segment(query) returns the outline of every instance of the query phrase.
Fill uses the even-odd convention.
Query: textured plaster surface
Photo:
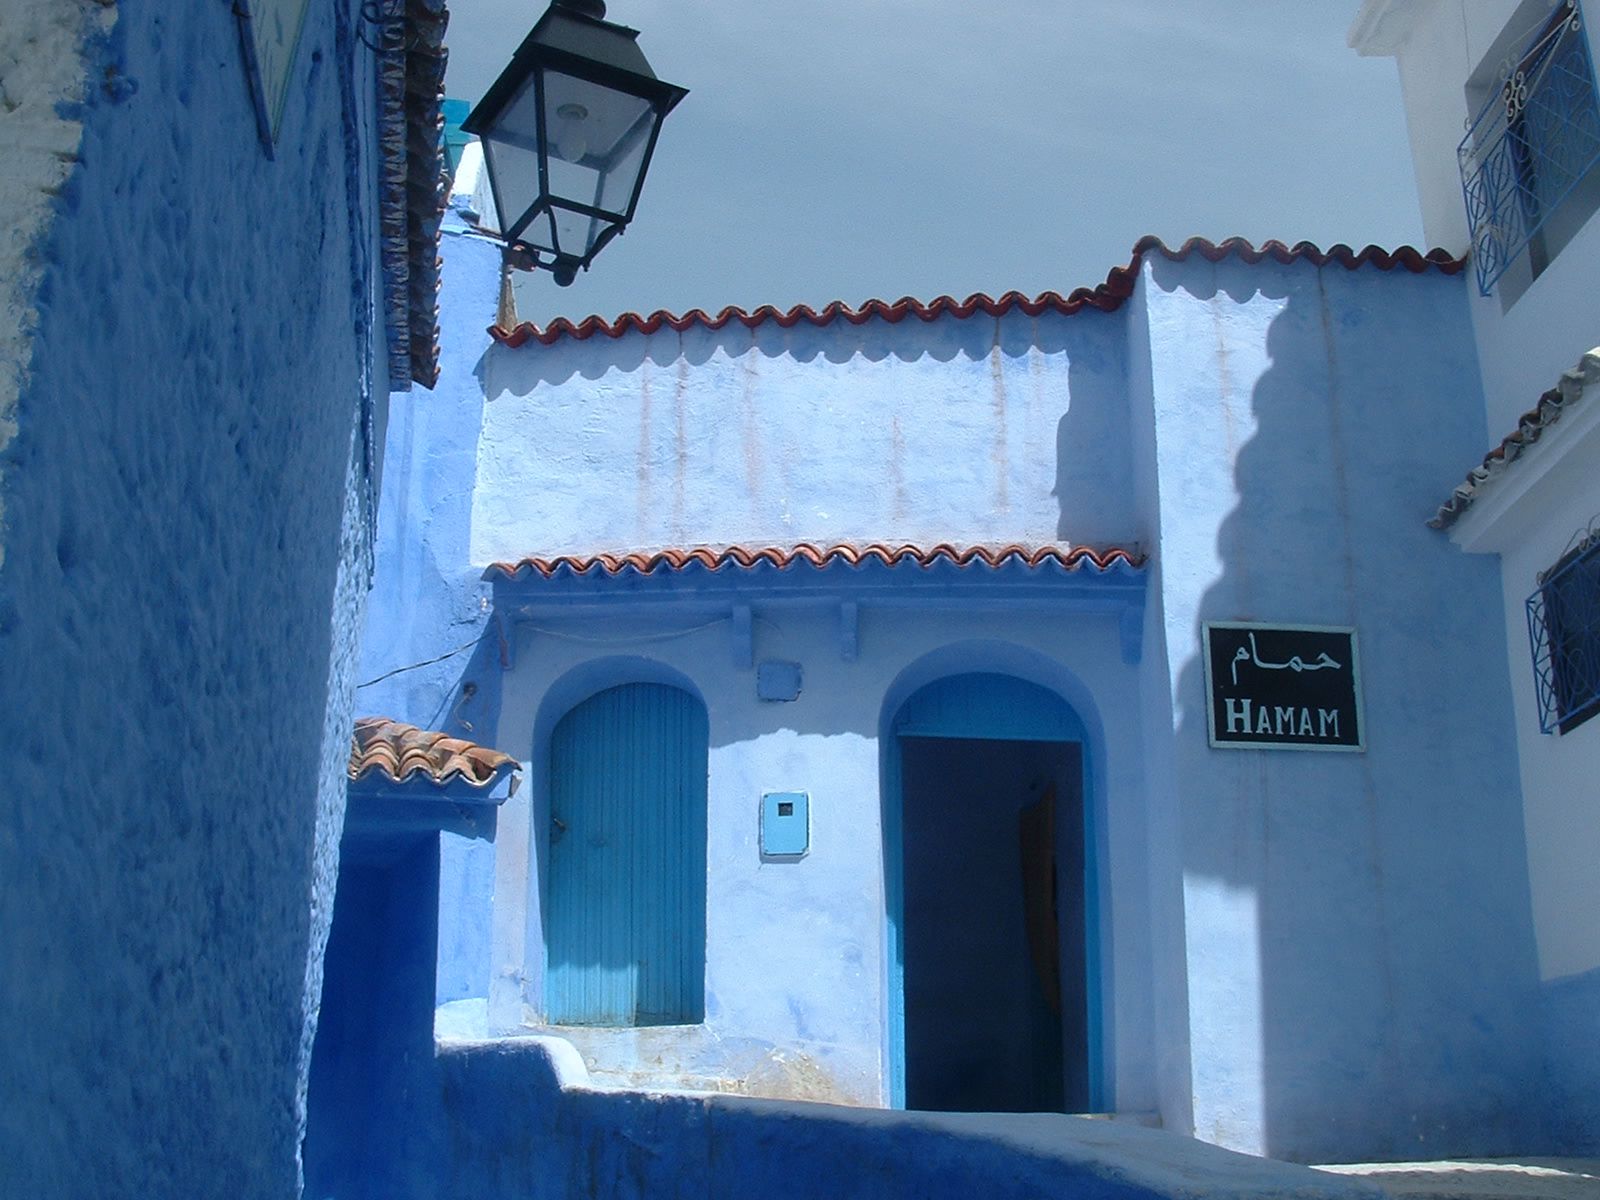
[[[1337,1165],[1317,1169],[1366,1180],[1379,1186],[1385,1195],[1408,1200],[1591,1200],[1600,1195],[1600,1159],[1558,1159],[1403,1162]]]
[[[754,672],[733,664],[727,623],[700,619],[534,618],[518,627],[514,670],[506,678],[498,741],[534,764],[524,788],[502,810],[494,894],[499,925],[491,979],[524,982],[491,995],[491,1022],[502,1033],[521,1027],[524,1008],[536,1024],[543,1002],[542,867],[548,860],[549,772],[540,768],[554,723],[587,693],[634,677],[677,681],[706,699],[710,728],[705,1023],[698,1025],[636,1030],[574,1030],[567,1033],[598,1077],[614,1082],[871,1105],[888,1100],[881,790],[882,729],[913,686],[944,674],[1001,669],[1058,691],[1096,733],[1088,758],[1103,864],[1122,887],[1103,907],[1097,937],[1104,981],[1106,1101],[1127,1112],[1154,1108],[1151,1084],[1143,816],[1134,712],[1134,669],[1121,660],[1115,617],[1006,611],[1003,606],[978,612],[866,611],[861,617],[858,659],[840,659],[835,612],[758,608],[756,658],[801,662],[806,680],[799,700],[778,705],[757,699]],[[757,839],[761,794],[802,789],[811,795],[811,850],[800,862],[763,861]]]
[[[1472,552],[1500,555],[1503,614],[1524,806],[1523,818],[1541,987],[1540,1003],[1550,1088],[1547,1112],[1554,1146],[1585,1154],[1600,1151],[1600,1066],[1595,1057],[1600,934],[1594,915],[1600,899],[1600,808],[1596,807],[1594,781],[1600,773],[1600,722],[1591,722],[1559,737],[1541,734],[1529,650],[1525,604],[1538,579],[1600,510],[1600,434],[1580,407],[1527,452],[1453,531],[1452,539]],[[1467,113],[1463,85],[1515,20],[1532,23],[1552,7],[1509,0],[1443,0],[1414,6],[1406,38],[1374,48],[1397,56],[1425,225],[1432,243],[1465,249],[1468,235],[1455,152]],[[1507,277],[1488,298],[1468,284],[1487,418],[1485,449],[1516,428],[1518,418],[1588,349],[1600,320],[1600,299],[1593,285],[1594,264],[1600,252],[1600,219],[1593,214],[1513,303],[1505,303]],[[1600,47],[1599,7],[1591,0],[1582,6],[1591,55]],[[1467,446],[1461,460],[1463,469],[1481,461],[1482,450]]]
[[[701,328],[490,351],[471,545],[475,562],[514,559],[530,553],[583,552],[704,544],[845,541],[1104,543],[1131,537],[1122,314],[1014,314],[996,318],[827,326]]]
[[[307,1060],[333,884],[356,639],[367,570],[366,459],[358,416],[370,352],[371,241],[350,182],[363,177],[371,92],[340,4],[310,6],[275,161],[259,145],[230,6],[125,0],[111,35],[90,42],[82,104],[63,109],[84,126],[74,165],[31,260],[39,273],[30,372],[17,400],[16,435],[3,453],[8,552],[0,578],[0,704],[12,731],[0,812],[0,1020],[18,1033],[0,1057],[0,1194],[295,1196]],[[42,70],[47,44],[71,44],[42,14],[93,6],[9,3],[0,8],[0,46],[22,28],[41,31],[23,78]]]
[[[1532,25],[1551,5],[1528,7],[1515,0],[1445,0],[1417,7],[1410,34],[1396,50],[1423,221],[1429,243],[1461,254],[1471,246],[1457,155],[1466,121],[1476,114],[1468,111],[1466,83],[1519,11],[1525,25]],[[1495,440],[1514,429],[1517,416],[1532,407],[1540,393],[1593,343],[1600,320],[1600,300],[1593,285],[1593,265],[1600,250],[1600,221],[1592,217],[1511,306],[1502,303],[1503,282],[1492,297],[1479,297],[1475,281],[1469,284],[1479,360],[1482,368],[1490,432]],[[1600,51],[1600,30],[1593,1],[1583,6],[1592,55]]]
[[[1533,1007],[1537,977],[1497,571],[1492,561],[1463,555],[1422,525],[1438,489],[1484,439],[1462,279],[1191,262],[1147,268],[1160,526],[1161,595],[1174,719],[1175,784],[1183,828],[1184,915],[1195,1133],[1226,1145],[1290,1158],[1505,1152],[1538,1143],[1545,1104]],[[1359,632],[1368,748],[1362,755],[1208,749],[1199,633],[1205,619],[1352,625]]]
[[[706,330],[489,352],[471,531],[474,562],[553,552],[706,544],[818,541],[1101,543],[1131,540],[1121,316],[1089,313],[851,326]],[[1048,656],[1093,657],[1093,671],[1118,673],[1115,622],[1093,619],[1057,632],[1042,638],[1039,617],[922,620],[884,613],[864,619],[861,661],[840,663],[835,616],[822,612],[758,619],[758,656],[801,661],[808,679],[796,705],[761,705],[750,678],[728,664],[725,631],[661,643],[700,619],[616,637],[614,624],[569,623],[552,639],[533,632],[523,667],[509,677],[497,744],[530,758],[530,790],[503,817],[496,890],[501,950],[490,977],[528,980],[491,1003],[491,1022],[510,1029],[543,1006],[538,865],[545,855],[541,731],[561,715],[543,698],[561,674],[605,654],[593,638],[683,672],[708,700],[713,721],[707,1023],[674,1031],[579,1031],[571,1034],[597,1070],[619,1080],[866,1103],[885,1099],[881,846],[878,794],[880,706],[897,673],[940,644],[984,637],[999,628]],[[817,850],[801,864],[761,864],[752,836],[762,789],[813,789]],[[1123,1042],[1130,1100],[1146,1095],[1140,1035]],[[1129,810],[1131,786],[1117,818],[1136,875],[1143,818]],[[1138,974],[1145,939],[1130,898],[1124,971]],[[1129,1028],[1142,1027],[1144,987],[1127,987]],[[505,910],[526,894],[534,909],[524,921]],[[1136,771],[1130,750],[1112,768]]]
[[[116,18],[111,0],[79,0],[45,5],[32,0],[0,0],[0,145],[5,146],[5,169],[0,174],[0,211],[7,215],[0,237],[0,456],[16,434],[16,400],[28,374],[32,338],[38,321],[37,292],[45,272],[38,248],[57,210],[56,202],[76,161],[83,129],[76,113],[93,83],[89,76],[94,52],[90,43],[108,33]],[[4,488],[0,486],[0,568],[6,553]],[[0,457],[0,483],[4,478],[4,457]]]
[[[1593,415],[1580,409],[1568,428],[1558,425],[1514,467],[1458,527],[1457,538],[1492,563],[1484,552],[1498,551],[1524,805],[1523,819],[1541,983],[1539,1004],[1550,1090],[1548,1109],[1554,1149],[1567,1153],[1600,1154],[1600,946],[1600,931],[1593,917],[1600,905],[1600,875],[1594,867],[1600,848],[1600,807],[1595,804],[1595,780],[1600,777],[1600,721],[1592,720],[1561,735],[1541,734],[1527,628],[1526,599],[1537,587],[1538,576],[1562,555],[1586,515],[1600,511],[1600,429],[1590,427]]]
[[[1473,550],[1499,552],[1522,782],[1525,795],[1524,822],[1542,977],[1548,980],[1600,969],[1600,872],[1594,867],[1600,850],[1600,805],[1596,804],[1595,780],[1600,779],[1600,721],[1592,720],[1561,735],[1542,734],[1528,635],[1527,600],[1538,588],[1539,576],[1559,559],[1600,508],[1600,424],[1593,414],[1578,410],[1573,421],[1560,423],[1529,453],[1520,458],[1504,480],[1504,496],[1493,496],[1463,535],[1476,534]],[[1580,423],[1594,427],[1580,440]]]
[[[498,643],[489,627],[489,588],[468,555],[469,523],[484,395],[478,372],[498,298],[499,254],[492,244],[463,234],[460,220],[448,215],[440,252],[445,261],[440,305],[446,315],[440,330],[441,377],[434,390],[395,393],[390,399],[378,524],[380,535],[362,645],[358,713],[391,717],[493,746],[501,680]],[[493,847],[446,833],[441,835],[438,995],[440,1003],[488,995],[489,939],[485,920],[493,874]]]
[[[862,610],[856,659],[840,656],[837,610],[755,602],[754,658],[801,662],[806,684],[795,704],[761,704],[716,604],[659,610],[540,607],[538,586],[503,602],[516,623],[494,697],[492,742],[527,763],[527,786],[501,812],[491,919],[483,914],[482,862],[464,861],[447,939],[478,946],[486,920],[493,940],[486,1027],[500,1034],[536,1028],[542,1001],[542,889],[549,812],[541,749],[559,715],[592,691],[631,678],[677,679],[704,697],[712,720],[706,1024],[676,1031],[588,1031],[570,1036],[598,1080],[730,1090],[759,1075],[752,1053],[819,1066],[824,1089],[769,1092],[881,1103],[887,1092],[879,737],[909,673],[1032,669],[1102,729],[1091,788],[1102,811],[1106,1104],[1124,1112],[1160,1109],[1168,1127],[1233,1147],[1301,1159],[1493,1153],[1552,1144],[1558,1104],[1593,1077],[1579,1046],[1584,984],[1539,993],[1499,578],[1492,562],[1462,555],[1422,523],[1486,441],[1466,278],[1199,260],[1148,265],[1136,297],[1116,315],[849,327],[671,332],[487,352],[483,406],[459,417],[476,443],[470,506],[452,491],[446,536],[472,559],[678,544],[857,539],[1137,541],[1153,550],[1142,662],[1123,662],[1113,619],[1006,612],[1002,599],[936,613]],[[1207,619],[1354,625],[1361,639],[1368,745],[1364,755],[1214,750],[1206,745],[1199,625]],[[761,790],[811,790],[814,852],[799,864],[761,863],[753,842]]]
[[[1190,1139],[1132,1125],[1047,1114],[940,1114],[895,1112],[737,1098],[615,1093],[588,1087],[581,1064],[560,1043],[523,1042],[444,1043],[441,1055],[449,1159],[439,1196],[492,1200],[502,1197],[600,1195],[626,1200],[636,1197],[924,1197],[928,1199],[1053,1197],[1116,1200],[1217,1196],[1309,1200],[1381,1196],[1362,1181],[1236,1155]]]

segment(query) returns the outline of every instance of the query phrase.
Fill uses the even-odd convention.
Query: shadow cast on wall
[[[1181,804],[1189,954],[1228,965],[1191,997],[1197,1096],[1215,1088],[1229,1097],[1196,1114],[1199,1136],[1237,1143],[1228,1122],[1259,1117],[1260,1152],[1299,1161],[1523,1152],[1539,1143],[1527,1012],[1536,975],[1502,628],[1495,561],[1462,555],[1423,523],[1481,437],[1466,310],[1458,290],[1436,278],[1301,267],[1221,265],[1201,271],[1158,262],[1152,276],[1157,303],[1186,309],[1196,348],[1179,367],[1203,378],[1198,437],[1180,452],[1214,458],[1213,468],[1163,472],[1163,544],[1199,558],[1202,570],[1165,560],[1168,612],[1182,571],[1209,581],[1191,598],[1196,624],[1175,689],[1181,710],[1174,760]],[[1360,643],[1368,750],[1342,754],[1209,748],[1200,625],[1205,620],[1355,626]],[[1228,335],[1270,312],[1263,371]],[[1230,493],[1233,504],[1211,536],[1203,517]],[[1251,1062],[1259,1063],[1259,1095],[1251,1095]]]
[[[765,359],[788,359],[803,365],[820,360],[839,366],[858,359],[871,363],[933,361],[948,363],[960,358],[983,360],[998,340],[1008,354],[1021,352],[1031,345],[1048,354],[1061,353],[1074,343],[1074,323],[1108,320],[1107,315],[1088,312],[1066,316],[1049,310],[1033,317],[1015,308],[997,317],[984,314],[926,321],[910,316],[894,324],[875,317],[856,325],[842,319],[820,327],[805,321],[786,329],[773,320],[751,327],[735,321],[716,330],[697,323],[679,331],[666,327],[651,335],[630,331],[613,338],[601,333],[584,340],[566,337],[545,346],[533,341],[520,348],[496,347],[486,352],[492,377],[502,391],[524,397],[538,387],[562,385],[580,377],[594,383],[611,373],[630,374],[644,368],[673,369],[681,362],[691,368],[704,367],[716,360],[739,361],[754,353]],[[499,392],[485,391],[491,404]]]

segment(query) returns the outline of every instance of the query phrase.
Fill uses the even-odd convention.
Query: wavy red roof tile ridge
[[[1542,393],[1537,404],[1519,417],[1517,428],[1486,454],[1481,464],[1472,469],[1427,523],[1432,528],[1445,529],[1454,524],[1479,497],[1483,490],[1501,475],[1526,449],[1537,441],[1570,410],[1583,400],[1586,389],[1600,379],[1600,346],[1585,353],[1575,366],[1564,371],[1556,386]]]
[[[925,322],[945,317],[966,318],[978,313],[997,318],[1015,308],[1032,317],[1050,309],[1068,316],[1088,308],[1108,312],[1116,310],[1132,294],[1143,259],[1153,252],[1175,262],[1197,255],[1215,263],[1232,255],[1252,264],[1268,259],[1284,264],[1305,261],[1317,266],[1338,265],[1352,270],[1369,265],[1385,271],[1398,268],[1414,273],[1436,270],[1451,276],[1464,269],[1465,261],[1437,248],[1424,253],[1406,245],[1391,251],[1370,244],[1358,252],[1341,243],[1324,250],[1307,240],[1290,245],[1271,239],[1258,247],[1242,238],[1229,238],[1218,244],[1195,236],[1174,249],[1152,234],[1135,243],[1129,264],[1113,268],[1103,283],[1073,290],[1068,296],[1052,290],[1031,298],[1011,290],[996,298],[978,292],[961,301],[945,295],[926,302],[908,296],[889,303],[875,298],[854,307],[837,300],[818,310],[803,304],[784,310],[765,304],[750,312],[731,305],[712,315],[699,308],[678,315],[660,309],[646,316],[628,311],[610,322],[595,314],[576,322],[559,317],[543,328],[524,321],[509,331],[497,325],[487,330],[494,340],[513,349],[533,340],[546,346],[567,337],[582,341],[598,335],[616,339],[631,331],[652,335],[665,327],[681,332],[697,325],[716,331],[736,321],[751,330],[770,321],[786,329],[805,322],[821,328],[841,319],[856,326],[878,318],[894,325],[910,316]]]
[[[560,572],[614,576],[629,571],[644,575],[681,570],[693,564],[714,571],[731,567],[748,570],[765,564],[784,570],[800,562],[818,570],[838,561],[854,567],[872,561],[888,566],[911,564],[926,568],[944,560],[964,569],[976,562],[994,569],[1015,561],[1030,569],[1052,563],[1070,571],[1086,566],[1102,573],[1120,565],[1133,569],[1143,568],[1145,556],[1138,548],[1008,544],[996,546],[979,545],[960,547],[946,542],[925,549],[911,544],[870,543],[865,545],[800,543],[790,546],[745,547],[740,545],[580,555],[530,556],[514,561],[492,563],[484,575],[500,574],[506,578],[537,574],[547,579]]]
[[[413,725],[383,717],[366,717],[356,720],[347,770],[348,779],[356,782],[374,774],[391,783],[404,783],[419,774],[440,787],[459,779],[476,788],[487,789],[520,765],[514,757],[440,732],[423,730]]]

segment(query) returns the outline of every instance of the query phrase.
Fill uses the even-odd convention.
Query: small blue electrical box
[[[775,660],[768,660],[759,664],[757,672],[757,695],[760,700],[775,702],[791,702],[798,699],[802,688],[803,671],[800,663]]]
[[[797,859],[805,855],[809,848],[809,795],[805,792],[775,792],[763,794],[760,817],[760,850],[763,858]]]

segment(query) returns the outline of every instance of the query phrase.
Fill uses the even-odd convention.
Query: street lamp
[[[508,260],[525,267],[548,266],[558,284],[566,287],[632,219],[663,119],[688,91],[658,79],[636,43],[638,31],[605,20],[604,0],[554,0],[462,127],[480,138]]]

